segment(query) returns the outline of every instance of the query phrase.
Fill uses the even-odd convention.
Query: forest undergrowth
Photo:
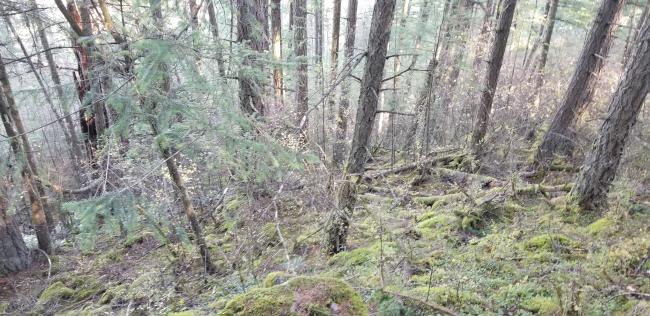
[[[564,196],[570,187],[571,169],[552,172],[542,184],[529,184],[515,176],[464,173],[460,159],[431,159],[427,174],[410,167],[391,168],[389,155],[380,155],[370,165],[358,193],[358,210],[354,213],[347,251],[328,257],[322,250],[322,230],[326,216],[315,207],[318,203],[307,198],[311,190],[321,190],[322,185],[300,186],[253,199],[233,194],[227,196],[217,209],[203,217],[207,243],[215,255],[219,274],[205,278],[200,258],[190,243],[162,238],[152,229],[140,231],[132,236],[101,235],[93,251],[82,252],[73,246],[74,240],[61,240],[57,255],[42,259],[29,270],[1,279],[2,293],[11,299],[0,310],[12,314],[101,314],[248,315],[276,314],[281,311],[298,315],[435,315],[486,315],[648,315],[650,304],[644,294],[650,292],[650,237],[647,233],[650,220],[650,200],[618,188],[612,193],[610,210],[601,214],[587,216],[566,203]]]

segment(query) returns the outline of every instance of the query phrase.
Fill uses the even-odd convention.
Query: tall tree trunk
[[[536,74],[535,89],[534,94],[537,95],[544,82],[544,71],[547,61],[552,35],[554,30],[555,20],[558,8],[559,0],[550,0],[550,7],[548,13],[546,17],[546,23],[544,29],[544,33],[541,46],[542,49],[536,65]]]
[[[248,71],[244,68],[254,68],[263,67],[263,63],[256,54],[261,54],[269,48],[268,33],[268,27],[267,0],[237,0],[237,20],[238,42],[243,43],[253,52],[245,55],[242,62],[242,69],[239,73],[239,92],[240,106],[243,112],[250,115],[256,114],[260,116],[264,116],[265,110],[263,99],[263,82]]]
[[[543,175],[548,163],[558,151],[570,152],[568,140],[570,136],[570,131],[586,108],[592,96],[599,72],[603,65],[611,44],[615,27],[618,22],[618,18],[627,0],[603,0],[592,27],[587,37],[581,54],[578,60],[576,69],[567,90],[539,147],[537,148],[532,167],[537,175]]]
[[[218,69],[220,77],[225,77],[226,75],[223,53],[222,48],[221,41],[219,37],[219,31],[216,12],[214,4],[214,0],[209,0],[207,4],[207,8],[210,26],[211,26],[211,31],[216,48],[215,51],[215,56],[217,60]]]
[[[7,135],[10,139],[10,145],[12,150],[18,159],[22,159],[23,164],[21,171],[24,187],[30,202],[31,212],[31,220],[36,232],[39,248],[47,253],[51,253],[51,245],[48,224],[55,223],[48,209],[47,197],[44,189],[41,183],[36,178],[38,172],[26,131],[16,107],[5,69],[4,64],[0,62],[0,116]]]
[[[474,72],[472,78],[472,82],[476,82],[478,80],[478,76],[482,68],[481,66],[485,60],[485,46],[483,43],[489,42],[490,32],[492,25],[492,18],[494,14],[493,10],[494,4],[494,0],[487,0],[485,4],[484,11],[484,15],[482,20],[474,55],[473,68]]]
[[[79,169],[77,157],[74,148],[76,147],[70,132],[66,127],[62,118],[55,106],[49,91],[31,59],[30,55],[25,46],[19,34],[13,25],[9,16],[4,19],[20,47],[26,62],[29,65],[30,69],[39,85],[42,91],[47,103],[55,117],[60,128],[63,131],[65,140],[70,147],[69,151],[71,163],[75,173]],[[35,55],[39,56],[40,52]],[[75,134],[73,130],[71,134]],[[29,22],[26,17],[26,22]]]
[[[577,177],[576,184],[570,194],[582,209],[595,210],[605,205],[609,188],[615,177],[630,132],[636,122],[639,113],[646,97],[650,90],[650,19],[646,19],[640,31],[633,54],[621,80],[610,102],[607,117],[601,127],[597,138],[594,142],[580,172]]]
[[[296,92],[295,96],[296,102],[296,123],[299,128],[298,132],[301,145],[305,144],[308,124],[308,119],[307,115],[308,107],[308,79],[307,36],[307,13],[306,0],[294,0],[294,29],[294,54],[298,64],[297,69]]]
[[[181,200],[183,206],[184,212],[187,217],[194,235],[196,244],[198,248],[206,270],[210,274],[216,272],[216,268],[212,262],[209,250],[205,242],[200,224],[196,215],[190,194],[178,168],[176,160],[178,151],[172,146],[167,146],[159,142],[158,144],[160,153],[167,167],[169,174],[175,185],[175,189]],[[162,32],[164,25],[161,4],[161,0],[150,0],[150,5],[153,17],[159,32]],[[161,80],[160,85],[164,94],[170,95],[171,85],[168,70],[168,66],[163,62],[157,70],[160,74]],[[162,132],[158,130],[158,123],[155,119],[160,116],[151,112],[150,124],[155,138]],[[160,105],[153,101],[152,112],[163,109],[155,109]],[[158,37],[163,37],[159,34]]]
[[[271,15],[271,28],[272,48],[273,58],[275,63],[274,68],[273,75],[276,104],[281,105],[284,103],[283,80],[282,57],[282,35],[281,0],[272,0]]]
[[[644,4],[643,9],[636,26],[629,30],[628,37],[626,40],[626,43],[623,56],[623,69],[627,65],[627,61],[628,61],[634,47],[634,46],[629,44],[632,43],[637,39],[638,33],[642,26],[644,22],[648,17],[650,9],[650,0],[647,0],[645,6]],[[630,21],[630,27],[632,24],[632,18]]]
[[[8,200],[5,194],[7,188],[0,188],[0,277],[26,269],[30,263],[30,259],[29,252],[25,244],[17,225],[14,224],[11,218],[7,213],[8,204]],[[0,179],[0,181],[5,181],[5,179]],[[1,182],[0,186],[4,186]]]
[[[477,116],[472,136],[472,140],[473,152],[475,156],[480,156],[482,149],[482,144],[487,131],[489,121],[489,117],[497,87],[500,72],[515,10],[517,0],[504,0],[501,4],[501,11],[494,40],[492,46],[483,90],[481,96],[480,104],[477,110]]]
[[[333,160],[336,165],[340,167],[343,163],[346,146],[346,141],[348,124],[349,106],[349,93],[350,95],[349,79],[345,79],[342,83],[341,88],[341,92],[339,105],[337,113],[335,137],[333,155]],[[358,5],[357,0],[349,0],[348,3],[345,48],[344,47],[345,62],[350,63],[353,57],[354,53],[356,33],[357,7]]]
[[[341,0],[334,0],[333,6],[332,29],[332,40],[330,48],[330,85],[335,84],[338,67],[339,43],[340,31],[341,9]],[[332,93],[329,97],[328,104],[329,106],[327,110],[328,114],[328,123],[331,127],[328,133],[332,139],[332,148],[336,147],[335,125],[336,115],[336,93]]]
[[[61,80],[57,69],[57,65],[51,52],[47,34],[42,22],[38,17],[35,21],[38,32],[41,45],[48,63],[48,67],[50,71],[50,75],[55,86],[55,90],[62,105],[63,117],[64,121],[65,121],[72,144],[72,149],[77,159],[81,159],[83,157],[79,141],[69,109],[69,106],[65,103],[66,99],[63,89]],[[36,4],[35,0],[32,0],[32,4],[36,9]]]
[[[373,128],[378,102],[379,91],[382,83],[388,43],[390,38],[391,26],[396,3],[396,0],[377,0],[374,7],[367,51],[367,59],[362,80],[351,151],[347,161],[342,181],[337,193],[337,212],[335,212],[327,229],[328,239],[327,250],[331,255],[345,250],[349,226],[356,200],[356,186],[363,177],[364,168],[369,152],[369,139]]]
[[[455,18],[457,21],[453,32],[458,39],[455,43],[449,66],[450,67],[446,77],[441,102],[443,113],[447,113],[446,117],[445,124],[439,124],[440,135],[444,143],[449,140],[447,136],[453,136],[454,132],[455,110],[452,105],[465,54],[466,46],[470,33],[472,9],[475,3],[471,0],[461,0],[461,4]],[[446,136],[447,132],[452,134]]]
[[[540,24],[537,37],[533,44],[533,46],[527,53],[524,57],[524,71],[526,71],[530,66],[535,59],[534,56],[541,45],[545,29],[545,24]],[[545,21],[547,21],[548,16],[551,6],[551,2],[555,0],[547,0],[545,7],[543,16]]]

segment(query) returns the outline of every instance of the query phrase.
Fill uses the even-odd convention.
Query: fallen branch
[[[388,169],[364,175],[364,179],[366,181],[384,177],[390,175],[403,173],[409,171],[414,170],[421,166],[434,166],[440,164],[448,164],[456,159],[461,158],[467,155],[466,153],[460,153],[434,157],[417,162],[410,163],[396,168]]]

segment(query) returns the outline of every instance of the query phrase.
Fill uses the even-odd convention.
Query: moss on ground
[[[344,316],[368,315],[368,311],[360,296],[346,283],[338,279],[319,277],[295,277],[285,283],[268,288],[257,288],[233,298],[219,314],[223,316],[246,315],[256,316],[261,315],[327,315],[334,314]]]

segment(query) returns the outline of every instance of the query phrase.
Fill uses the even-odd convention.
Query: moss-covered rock
[[[268,288],[258,288],[237,296],[231,300],[221,312],[222,316],[247,315],[255,316],[262,315],[321,315],[367,315],[368,311],[361,298],[349,285],[338,279],[319,277],[295,277],[285,283]]]
[[[564,250],[564,251],[572,249],[576,246],[576,242],[565,235],[559,234],[548,233],[535,236],[524,242],[524,249],[532,251],[542,250],[553,251]]]
[[[371,250],[367,248],[360,248],[349,251],[342,252],[335,255],[328,261],[328,264],[332,266],[347,267],[357,266],[362,265],[373,260],[373,256]]]
[[[540,315],[556,315],[561,312],[561,308],[555,299],[547,297],[537,296],[524,302],[522,305],[523,308],[529,311],[534,312]]]
[[[265,277],[265,278],[262,284],[264,288],[265,287],[270,287],[284,283],[292,277],[290,274],[284,271],[275,271],[270,273]]]
[[[71,288],[67,287],[63,282],[57,281],[44,290],[39,297],[38,304],[45,304],[59,300],[64,300],[71,299],[75,295],[75,291]]]

